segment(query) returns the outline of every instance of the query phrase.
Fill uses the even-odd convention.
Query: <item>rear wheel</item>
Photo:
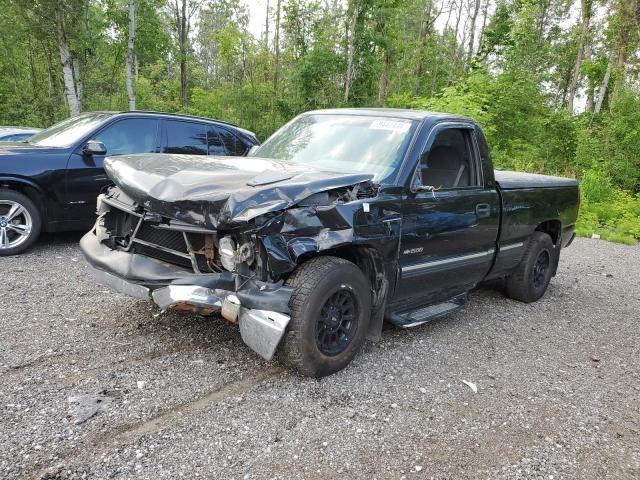
[[[41,216],[39,211],[35,204],[26,196],[14,190],[0,189],[0,256],[8,256],[18,254],[26,250],[37,240],[41,227]]]
[[[290,302],[291,318],[288,331],[284,339],[279,355],[282,361],[307,376],[320,377],[334,373],[345,367],[353,358],[362,344],[366,333],[371,312],[371,298],[369,282],[359,268],[349,261],[335,257],[318,257],[303,264],[294,272],[286,283],[295,289]]]
[[[521,262],[511,276],[506,279],[506,292],[509,297],[527,303],[534,302],[541,298],[545,293],[553,273],[554,267],[554,261],[556,253],[552,240],[548,234],[540,232],[534,232],[528,243]]]

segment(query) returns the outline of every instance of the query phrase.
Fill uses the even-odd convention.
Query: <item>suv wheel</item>
[[[41,218],[39,210],[31,200],[26,196],[18,192],[10,190],[2,189],[0,192],[0,256],[8,256],[18,254],[26,250],[37,240],[41,227]]]
[[[369,282],[359,268],[349,261],[336,257],[317,257],[301,265],[291,276],[286,283],[295,289],[290,302],[291,318],[288,331],[283,340],[279,355],[282,361],[307,376],[320,377],[332,374],[344,368],[356,354],[363,342],[371,313],[371,296]]]
[[[528,243],[522,259],[520,263],[510,277],[506,278],[506,292],[509,297],[516,300],[527,303],[536,301],[542,297],[546,291],[554,270],[554,262],[556,251],[550,236],[548,234],[536,231],[532,235]]]

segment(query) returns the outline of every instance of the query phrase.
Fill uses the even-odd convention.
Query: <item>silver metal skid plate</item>
[[[266,360],[271,360],[285,332],[290,319],[288,315],[276,312],[261,310],[254,310],[240,307],[239,324],[241,336],[244,343]]]
[[[90,266],[91,271],[98,283],[107,286],[120,293],[123,293],[136,298],[144,300],[150,300],[151,298],[150,290],[146,287],[129,282],[109,273]]]
[[[218,308],[222,305],[220,299],[213,290],[203,287],[191,285],[170,285],[170,286],[159,288],[153,291],[152,296],[155,303],[163,310],[173,307],[180,304],[186,304],[202,308]]]

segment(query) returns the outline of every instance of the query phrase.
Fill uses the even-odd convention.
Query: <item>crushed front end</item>
[[[128,295],[153,301],[161,308],[187,310],[205,314],[220,313],[226,320],[238,324],[244,342],[267,360],[272,358],[290,322],[289,303],[294,290],[285,283],[298,265],[313,256],[356,245],[356,225],[362,230],[358,241],[366,245],[379,244],[383,254],[366,247],[352,256],[354,261],[363,256],[372,264],[364,269],[371,274],[378,306],[383,304],[388,284],[381,259],[397,251],[397,234],[390,230],[384,219],[398,216],[388,204],[373,207],[369,202],[378,193],[370,174],[332,172],[261,158],[202,157],[182,155],[141,154],[105,158],[105,171],[115,184],[98,197],[96,225],[81,241],[81,249],[100,282]]]
[[[151,300],[164,310],[172,308],[206,314],[220,313],[227,321],[239,324],[243,342],[267,360],[272,358],[289,322],[289,301],[292,291],[283,281],[271,282],[266,273],[265,253],[250,230],[240,230],[227,234],[174,220],[147,212],[115,186],[98,198],[98,219],[94,228],[81,239],[81,249],[100,283],[107,285],[118,291],[140,299]]]

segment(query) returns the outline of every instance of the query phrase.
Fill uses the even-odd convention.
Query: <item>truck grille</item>
[[[102,222],[109,236],[109,242],[112,248],[121,248],[199,273],[220,271],[219,266],[213,263],[213,258],[207,259],[205,253],[206,236],[210,237],[209,244],[213,245],[213,234],[197,233],[181,230],[177,228],[168,228],[155,222],[150,222],[130,213],[112,208],[104,216]]]
[[[156,228],[152,226],[144,220],[138,231],[135,238],[147,242],[184,253],[188,253],[187,246],[182,232],[178,231]]]

